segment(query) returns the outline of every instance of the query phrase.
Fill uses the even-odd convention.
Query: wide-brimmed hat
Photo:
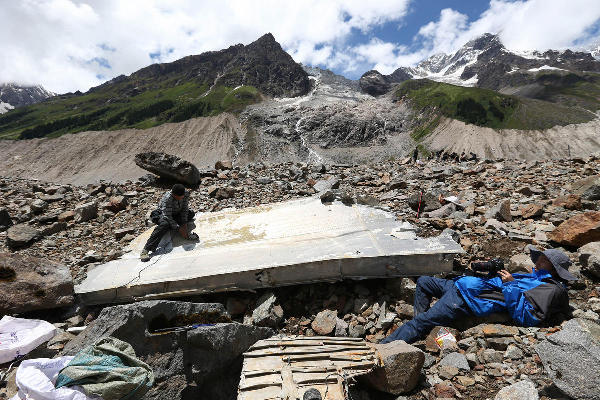
[[[568,267],[572,264],[568,256],[563,252],[557,249],[549,249],[542,251],[532,246],[529,246],[531,259],[535,264],[538,259],[542,254],[547,257],[554,267],[557,273],[562,279],[572,281],[579,279],[568,271]]]

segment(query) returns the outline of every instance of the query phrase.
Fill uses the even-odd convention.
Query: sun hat
[[[572,264],[568,256],[563,252],[557,249],[549,249],[542,251],[536,248],[537,247],[529,246],[531,260],[536,263],[538,259],[542,254],[547,257],[554,267],[557,273],[562,279],[572,281],[579,279],[568,271],[568,267]]]

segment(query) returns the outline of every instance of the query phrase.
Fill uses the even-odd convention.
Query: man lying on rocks
[[[178,231],[184,239],[194,240],[198,240],[198,236],[194,233],[189,231],[188,223],[193,220],[195,213],[188,208],[189,198],[189,192],[186,192],[185,187],[181,184],[175,184],[170,191],[164,194],[159,203],[158,208],[151,213],[151,218],[153,222],[157,224],[140,255],[141,261],[145,262],[150,260],[149,252],[155,252],[163,235],[173,229]]]
[[[535,265],[531,274],[512,274],[503,269],[487,278],[472,276],[465,276],[452,280],[423,276],[417,280],[414,302],[414,318],[397,329],[380,343],[387,343],[398,339],[410,343],[423,339],[434,326],[452,326],[455,320],[468,315],[483,316],[500,312],[508,312],[514,321],[521,326],[528,327],[535,326],[549,319],[557,313],[569,314],[569,301],[565,281],[578,280],[567,270],[571,263],[567,255],[556,249],[548,249],[543,252],[531,246],[530,256]],[[440,299],[430,308],[432,296]]]

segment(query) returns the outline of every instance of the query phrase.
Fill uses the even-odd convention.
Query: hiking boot
[[[144,249],[140,254],[140,259],[142,262],[146,262],[150,260],[150,256],[148,250]]]

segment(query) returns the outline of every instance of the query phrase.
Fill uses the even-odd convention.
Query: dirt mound
[[[38,139],[15,141],[0,141],[0,175],[30,178],[63,183],[84,184],[105,180],[115,182],[129,180],[134,180],[147,173],[133,162],[136,153],[156,151],[175,155],[194,164],[199,168],[212,167],[217,160],[230,159],[236,154],[235,145],[242,140],[245,133],[237,118],[230,114],[222,114],[218,116],[192,119],[181,123],[173,123],[143,130],[131,129],[112,131],[85,132],[76,134],[69,134],[53,139]]]
[[[600,119],[595,119],[586,123],[563,126],[558,126],[542,131],[529,131],[510,129],[497,130],[464,123],[460,121],[445,118],[438,126],[423,142],[433,151],[441,150],[450,153],[474,153],[480,158],[496,159],[500,158],[528,160],[538,160],[577,157],[586,157],[600,150]]]

